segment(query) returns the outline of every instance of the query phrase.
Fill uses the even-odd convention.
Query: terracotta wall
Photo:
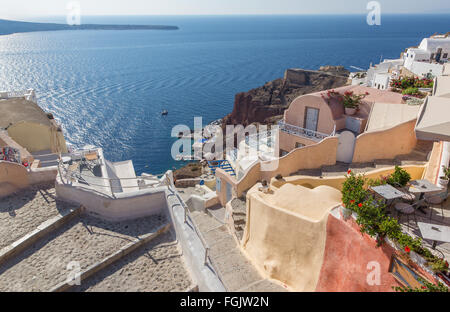
[[[356,140],[353,159],[353,163],[371,162],[377,159],[392,159],[399,155],[408,154],[413,150],[417,143],[417,141],[414,130],[416,122],[416,120],[412,120],[389,129],[385,130],[364,133],[358,136]]]
[[[358,229],[341,220],[331,216],[329,216],[327,226],[326,245],[324,254],[323,265],[321,269],[320,276],[317,286],[316,291],[321,292],[386,292],[393,291],[392,286],[400,286],[393,276],[389,273],[389,269],[391,257],[394,251],[390,246],[385,244],[383,247],[377,249],[375,240],[366,235],[362,235]],[[373,280],[369,277],[369,284],[367,281],[369,273],[374,272],[374,267],[369,265],[375,263],[379,266],[379,284],[371,285]],[[349,222],[355,222],[351,218]]]

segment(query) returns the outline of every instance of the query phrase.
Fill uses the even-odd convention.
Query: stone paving
[[[56,200],[54,185],[39,185],[23,190],[16,194],[7,197],[0,200],[0,249],[5,247],[24,236],[35,229],[42,223],[55,216],[60,212],[79,207]]]
[[[71,291],[106,292],[159,292],[184,291],[190,287],[192,282],[188,273],[185,267],[181,252],[171,233],[168,232],[160,236],[149,243],[145,246],[135,251],[88,279],[82,282],[82,284]]]
[[[101,260],[110,255],[135,238],[147,233],[155,231],[158,227],[167,222],[164,217],[157,216],[131,221],[115,223],[106,222],[87,215],[83,215],[70,221],[33,245],[32,247],[0,266],[0,291],[47,291],[59,283],[67,279],[70,271],[66,267],[73,261],[78,262],[81,270],[85,269],[96,262]]]

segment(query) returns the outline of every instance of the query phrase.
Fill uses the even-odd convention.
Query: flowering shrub
[[[417,77],[409,77],[411,78],[406,78],[392,79],[391,82],[391,87],[394,88],[403,90],[409,88],[432,88],[434,84],[434,80],[427,78],[420,79]]]
[[[366,200],[368,195],[368,191],[363,188],[367,180],[361,175],[355,175],[350,169],[348,172],[347,179],[344,181],[342,191],[342,201],[346,208],[355,211],[357,210],[359,204]]]
[[[342,193],[342,198],[343,206],[352,211],[357,213],[356,223],[360,226],[360,231],[376,238],[379,247],[383,243],[385,237],[397,242],[408,254],[413,251],[422,256],[435,272],[448,272],[448,264],[445,260],[435,256],[428,249],[423,247],[421,238],[413,238],[407,234],[402,232],[402,228],[396,219],[391,217],[387,216],[384,204],[380,201],[376,201],[365,188],[366,182],[375,184],[380,183],[380,185],[384,183],[380,180],[371,180],[368,182],[363,175],[356,175],[349,169],[346,179],[343,184]],[[387,184],[389,180],[396,180],[400,185],[406,184],[410,177],[408,173],[399,167],[396,167],[396,172],[392,175],[383,179]]]
[[[345,108],[353,108],[357,109],[362,102],[362,100],[370,94],[367,91],[365,94],[361,94],[357,95],[352,91],[347,91],[342,94],[333,90],[328,90],[326,96],[322,93],[322,98],[326,100],[329,105],[331,100],[331,99],[335,99],[339,101],[339,103],[342,103]]]

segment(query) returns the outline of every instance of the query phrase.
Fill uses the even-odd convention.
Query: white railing
[[[335,130],[330,134],[326,134],[316,131],[311,130],[296,126],[288,124],[282,121],[281,120],[278,124],[280,128],[281,131],[294,135],[310,139],[317,142],[321,141],[326,138],[335,135]]]
[[[36,95],[34,90],[33,89],[29,89],[27,90],[7,91],[0,91],[0,99],[7,99],[20,98],[25,97],[25,99],[33,102],[37,103]]]
[[[258,150],[260,145],[265,145],[271,148],[273,148],[275,145],[277,137],[276,132],[278,130],[267,130],[269,131],[259,132],[259,133],[247,136],[245,138],[246,145],[247,145]]]

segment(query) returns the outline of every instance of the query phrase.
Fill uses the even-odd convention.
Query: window
[[[296,148],[300,148],[305,146],[306,145],[298,142],[296,142],[295,147]]]
[[[443,58],[446,58],[444,59],[448,58],[448,53],[444,53],[443,56]]]
[[[283,157],[287,155],[289,153],[287,151],[280,149],[280,157]]]

